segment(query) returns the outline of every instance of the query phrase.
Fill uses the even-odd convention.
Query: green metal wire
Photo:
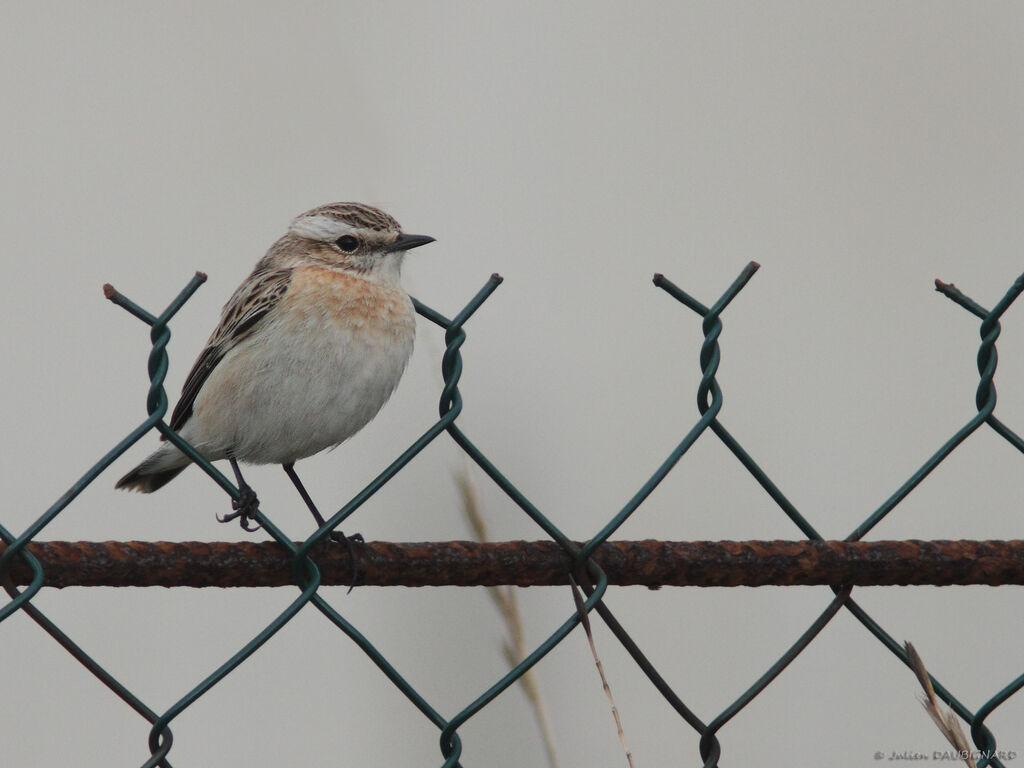
[[[150,381],[146,399],[147,418],[124,437],[18,537],[0,525],[0,536],[8,547],[0,555],[0,581],[12,599],[0,609],[0,622],[21,609],[149,724],[147,766],[171,766],[167,758],[173,742],[170,725],[177,717],[238,668],[309,604],[359,647],[395,687],[437,728],[443,767],[461,766],[462,744],[458,729],[515,683],[578,627],[584,612],[595,611],[667,703],[699,737],[699,754],[705,766],[718,766],[722,753],[719,731],[768,687],[842,609],[848,611],[900,661],[910,666],[903,647],[851,598],[851,588],[834,584],[833,596],[819,616],[760,678],[708,723],[685,704],[613,614],[608,602],[607,577],[590,556],[630,518],[702,435],[714,433],[808,540],[824,539],[720,421],[725,399],[716,377],[721,360],[722,314],[760,268],[751,261],[715,303],[706,306],[659,273],[653,284],[699,315],[704,338],[699,357],[701,376],[697,388],[698,420],[635,493],[584,545],[577,545],[514,484],[456,424],[464,405],[458,386],[463,369],[462,348],[467,338],[464,326],[503,282],[494,274],[459,313],[450,318],[414,299],[416,312],[443,330],[446,348],[441,360],[442,387],[437,421],[305,541],[295,545],[261,508],[252,517],[290,556],[298,596],[246,644],[160,714],[150,708],[77,645],[31,602],[46,580],[42,564],[25,549],[77,496],[133,444],[154,429],[178,447],[234,500],[240,499],[240,489],[165,423],[168,404],[164,383],[168,368],[167,348],[170,321],[206,278],[198,272],[162,312],[154,315],[107,285],[106,297],[149,326],[152,346],[147,363]],[[573,609],[533,651],[449,718],[432,706],[360,631],[320,594],[320,573],[309,554],[430,444],[445,432],[509,499],[571,557],[572,574],[587,596],[580,609]],[[990,311],[950,284],[936,281],[936,289],[981,320],[976,414],[941,447],[846,538],[859,541],[886,517],[983,423],[1024,454],[1024,440],[995,416],[996,342],[1001,332],[1000,319],[1024,289],[1023,274]],[[982,755],[979,766],[1002,766],[994,737],[983,721],[1024,686],[1022,673],[973,712],[932,677],[935,693],[970,725],[973,742]],[[20,592],[6,574],[17,557],[30,567],[30,583]]]

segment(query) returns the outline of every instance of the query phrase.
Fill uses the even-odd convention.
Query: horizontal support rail
[[[1024,585],[1024,541],[708,541],[678,542],[647,540],[607,542],[593,555],[613,585],[665,586],[932,585]],[[26,549],[42,563],[46,586],[270,587],[294,584],[290,555],[275,542],[50,542],[31,542]],[[488,543],[454,541],[417,543],[355,542],[360,586],[538,586],[567,584],[574,562],[556,543],[515,541]],[[316,546],[310,554],[320,569],[323,585],[348,585],[353,571],[344,545],[330,543]],[[19,557],[12,565],[10,576],[18,586],[30,582],[30,570]]]

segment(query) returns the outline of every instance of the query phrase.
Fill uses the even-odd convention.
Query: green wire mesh
[[[108,285],[103,288],[107,298],[150,326],[148,417],[108,452],[19,537],[0,525],[0,536],[7,546],[0,556],[0,578],[11,600],[0,608],[0,623],[21,609],[106,686],[151,724],[145,766],[170,766],[171,722],[247,659],[303,609],[311,604],[348,636],[438,730],[442,767],[459,766],[462,747],[458,729],[519,679],[581,623],[581,612],[596,612],[672,709],[700,735],[699,750],[704,766],[718,766],[722,748],[717,736],[722,727],[766,688],[802,652],[838,612],[845,609],[902,662],[910,666],[904,649],[851,598],[851,587],[833,586],[834,596],[814,622],[764,674],[710,722],[705,723],[681,700],[602,600],[609,582],[592,556],[640,506],[700,437],[710,431],[724,444],[807,539],[819,541],[823,539],[720,421],[724,395],[715,377],[720,363],[721,315],[760,268],[751,261],[716,302],[707,307],[659,273],[653,283],[701,317],[704,339],[699,358],[701,377],[697,390],[698,420],[646,482],[599,531],[581,546],[573,542],[494,465],[456,424],[463,406],[458,386],[463,366],[460,350],[467,336],[463,327],[503,281],[494,274],[460,312],[450,319],[414,299],[415,311],[444,330],[446,348],[441,361],[442,387],[438,420],[304,543],[292,543],[262,510],[253,517],[289,555],[298,595],[270,624],[163,713],[155,712],[95,661],[31,602],[46,581],[42,564],[26,548],[77,496],[133,444],[154,428],[183,451],[234,500],[239,498],[238,488],[167,425],[164,419],[169,404],[163,384],[168,368],[166,349],[170,336],[169,321],[207,278],[199,272],[158,316],[150,313]],[[359,508],[431,442],[446,432],[492,481],[572,559],[572,576],[586,594],[586,600],[524,659],[449,719],[440,714],[354,625],[349,622],[319,593],[321,575],[309,552]],[[862,539],[972,433],[985,424],[1023,453],[1024,441],[994,415],[997,395],[993,381],[997,360],[995,344],[1000,332],[1000,318],[1024,289],[1023,274],[990,311],[951,285],[936,280],[936,289],[981,320],[977,365],[980,378],[976,396],[977,414],[943,444],[916,472],[846,538],[848,542]],[[969,726],[981,766],[1003,766],[994,736],[983,721],[1024,686],[1022,673],[973,713],[933,677],[934,690]],[[16,559],[28,567],[32,579],[19,591],[8,573]]]

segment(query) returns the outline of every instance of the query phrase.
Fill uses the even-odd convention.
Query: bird
[[[369,423],[393,394],[411,357],[415,333],[415,306],[399,284],[405,253],[434,241],[434,237],[404,233],[396,219],[378,208],[361,203],[343,202],[322,205],[297,216],[224,305],[217,325],[189,373],[168,425],[210,461],[228,459],[241,493],[230,514],[217,518],[224,522],[239,518],[244,529],[257,530],[252,518],[258,510],[258,497],[242,476],[239,464],[281,464],[320,528],[326,523],[295,471],[294,462],[342,444]],[[171,442],[162,445],[116,483],[116,488],[151,493],[161,488],[186,469],[192,461]]]

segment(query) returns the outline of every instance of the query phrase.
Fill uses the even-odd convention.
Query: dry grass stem
[[[976,768],[976,763],[971,755],[972,749],[956,715],[951,709],[947,709],[944,715],[940,709],[941,705],[931,683],[931,679],[921,658],[914,647],[910,642],[905,642],[905,649],[911,667],[918,679],[925,693],[920,701],[933,721],[950,744],[963,755],[964,762],[972,768]]]
[[[635,768],[631,753],[628,747],[621,721],[609,684],[603,670],[603,666],[597,652],[587,611],[585,609],[584,601],[577,585],[573,581],[572,586],[573,597],[599,674],[605,694],[609,702],[621,744],[630,768]]]
[[[526,656],[523,626],[517,600],[512,587],[488,587],[488,592],[504,622],[508,636],[502,647],[503,654],[510,668],[520,663]],[[531,667],[518,681],[531,706],[540,733],[548,764],[552,768],[558,768],[552,733],[544,709],[536,678]],[[476,490],[468,466],[455,475],[455,480],[459,490],[464,515],[476,540],[480,542],[490,541]]]

